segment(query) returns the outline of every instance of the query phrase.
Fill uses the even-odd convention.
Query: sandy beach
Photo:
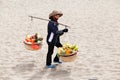
[[[120,80],[120,0],[0,0],[0,43],[1,41],[0,50],[0,80]],[[43,20],[35,19],[31,22],[30,17],[27,17],[30,15],[47,19],[50,12],[54,11],[52,10],[58,10],[62,11],[64,15],[59,19],[59,22],[72,26],[69,28],[69,32],[64,34],[61,38],[61,43],[70,42],[68,43],[76,44],[79,48],[79,52],[78,52],[76,60],[72,62],[64,62],[56,67],[55,69],[49,69],[45,68],[47,49],[46,37],[47,33],[47,26],[48,22]],[[31,34],[36,33],[36,32],[42,36],[43,36],[43,45],[41,49],[41,50],[36,51],[32,51],[25,49],[23,42],[24,39],[27,34]],[[57,51],[56,47],[53,56],[54,57]],[[64,28],[64,26],[59,26],[60,30]]]

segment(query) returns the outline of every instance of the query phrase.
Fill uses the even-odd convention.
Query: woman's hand
[[[62,32],[68,32],[68,29],[66,28],[62,30],[64,31]]]

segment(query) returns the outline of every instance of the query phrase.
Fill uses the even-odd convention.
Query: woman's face
[[[58,20],[60,17],[60,15],[55,15],[54,18],[56,18]]]

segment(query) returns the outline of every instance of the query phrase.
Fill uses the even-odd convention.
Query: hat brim
[[[53,12],[49,14],[49,19],[54,16],[57,15],[61,16],[59,17],[63,16],[63,13],[56,13],[58,12],[54,13]]]

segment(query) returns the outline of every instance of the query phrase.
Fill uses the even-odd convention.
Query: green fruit
[[[37,43],[41,43],[42,42],[38,40]]]
[[[76,45],[74,49],[76,51],[78,51],[78,47]]]
[[[42,38],[38,38],[38,40],[42,41],[44,39]]]
[[[64,55],[65,55],[65,51],[62,51],[61,54]]]
[[[70,48],[73,50],[76,46],[74,45],[73,44]]]

